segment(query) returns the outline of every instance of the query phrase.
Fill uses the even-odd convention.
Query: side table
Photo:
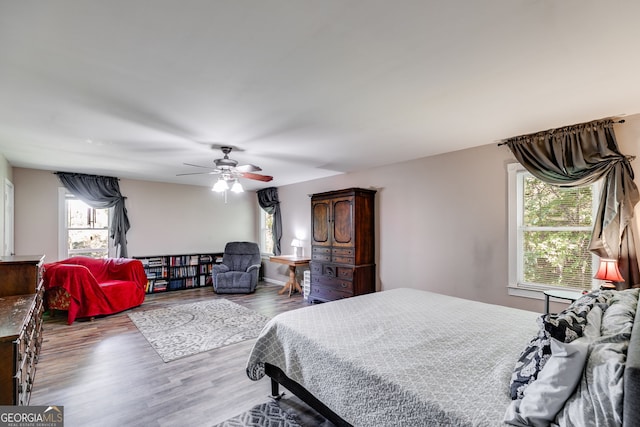
[[[311,258],[299,257],[292,255],[283,255],[279,256],[274,256],[270,257],[270,261],[278,263],[289,265],[289,280],[283,288],[277,294],[282,294],[288,290],[289,292],[289,297],[291,297],[292,293],[297,291],[302,293],[302,289],[299,282],[296,279],[296,267],[304,266],[308,266]]]
[[[579,298],[583,295],[581,292],[574,291],[556,290],[544,290],[545,300],[545,314],[549,314],[549,309],[550,297],[566,300],[573,302]]]

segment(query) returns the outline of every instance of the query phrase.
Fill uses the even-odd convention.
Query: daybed
[[[267,324],[254,345],[247,364],[247,375],[256,381],[266,374],[272,378],[272,395],[278,395],[278,382],[304,400],[337,425],[374,426],[498,426],[506,420],[515,425],[548,425],[555,422],[568,426],[599,425],[638,426],[640,327],[632,329],[637,309],[638,290],[595,292],[579,299],[561,314],[540,316],[536,313],[410,289],[396,289],[304,308],[277,315]],[[549,342],[553,342],[554,354],[549,351]],[[564,371],[571,366],[574,377]],[[513,401],[511,393],[522,394]],[[560,335],[568,344],[555,339]]]
[[[72,324],[75,319],[116,313],[143,304],[145,296],[146,275],[141,261],[132,259],[122,258],[97,259],[80,256],[70,258],[53,263],[45,264],[43,278],[45,290],[45,300],[47,307],[51,310],[68,310],[67,318],[68,324]]]

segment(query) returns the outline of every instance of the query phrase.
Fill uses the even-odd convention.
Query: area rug
[[[214,299],[206,301],[176,305],[168,307],[128,313],[128,316],[162,359],[166,362],[236,343],[257,337],[269,318],[261,314],[225,299]]]
[[[302,427],[295,416],[288,413],[279,407],[277,403],[272,401],[255,406],[246,412],[234,417],[214,426],[215,427]]]

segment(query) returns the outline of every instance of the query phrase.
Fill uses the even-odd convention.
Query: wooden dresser
[[[375,190],[352,188],[311,195],[312,222],[311,227],[312,233],[311,240],[312,250],[310,266],[311,281],[309,298],[311,302],[328,301],[374,292],[376,287],[375,270],[375,219],[374,214]]]
[[[28,405],[35,374],[38,357],[42,342],[43,308],[43,300],[42,269],[44,256],[15,256],[0,258],[0,405]]]

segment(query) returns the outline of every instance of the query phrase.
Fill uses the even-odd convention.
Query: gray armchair
[[[257,244],[252,242],[230,242],[225,245],[222,263],[213,265],[212,274],[213,288],[216,293],[250,293],[254,292],[258,282],[258,275],[261,264],[261,257],[259,248]]]

